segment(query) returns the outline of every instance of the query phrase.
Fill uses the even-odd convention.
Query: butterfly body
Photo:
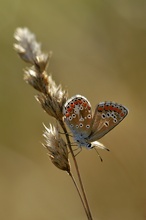
[[[92,110],[90,102],[83,96],[79,95],[75,95],[77,96],[74,96],[65,103],[64,108],[63,107],[64,120],[70,129],[73,134],[73,136],[79,147],[83,146],[87,148],[92,148],[95,146],[102,148],[101,144],[96,141],[102,137],[117,125],[125,118],[128,113],[128,109],[122,105],[109,101],[99,103],[96,107],[93,116],[92,115]]]

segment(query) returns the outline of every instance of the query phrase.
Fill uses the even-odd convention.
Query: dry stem
[[[62,110],[65,103],[68,95],[67,91],[63,90],[62,89],[61,85],[57,86],[55,82],[53,81],[52,77],[47,75],[47,68],[49,63],[50,55],[42,53],[40,44],[36,40],[35,35],[26,28],[17,28],[16,32],[15,32],[14,36],[17,41],[14,45],[15,49],[21,58],[22,59],[32,65],[31,67],[25,70],[24,80],[40,93],[36,97],[37,101],[39,102],[46,113],[53,117],[57,120],[64,131],[67,143],[61,138],[58,127],[54,127],[50,125],[50,128],[46,128],[46,131],[44,132],[45,142],[44,146],[46,147],[49,152],[49,156],[53,164],[58,168],[67,172],[70,176],[76,188],[87,216],[88,220],[93,220],[84,188],[79,169],[75,155],[74,155],[68,133],[63,120],[63,114]],[[70,169],[70,164],[68,158],[68,154],[67,145],[69,149],[72,157],[79,181],[80,189],[79,188],[76,181],[73,176]]]

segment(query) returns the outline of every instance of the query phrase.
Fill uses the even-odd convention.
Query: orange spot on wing
[[[113,107],[113,111],[115,111],[116,113],[117,108],[115,107]]]
[[[87,103],[85,103],[81,104],[85,107],[87,106]]]
[[[69,107],[74,108],[75,104],[73,103],[69,105],[71,106]]]
[[[118,108],[117,107],[117,112],[120,113],[121,113],[122,110]]]
[[[98,111],[103,111],[103,107],[98,107]]]
[[[111,106],[109,106],[109,110],[113,111],[113,107]]]
[[[115,110],[118,114],[119,110],[116,106]]]
[[[67,108],[67,111],[70,112],[72,111],[72,108]]]
[[[71,114],[67,113],[65,115],[66,117],[70,117],[68,116]]]
[[[119,115],[122,117],[124,117],[125,114],[123,112]]]
[[[105,109],[107,111],[109,108],[109,106],[105,105],[104,107],[104,111]]]

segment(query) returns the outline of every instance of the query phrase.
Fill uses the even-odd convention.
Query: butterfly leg
[[[76,146],[76,148],[72,150],[74,151],[72,152],[79,151],[75,154],[73,155],[76,156],[82,151],[82,148],[78,146],[76,142],[74,142],[70,144],[72,145],[70,146]],[[69,152],[70,154],[70,151]]]
[[[82,151],[82,147],[79,147],[78,149],[79,151],[74,155],[75,157]]]
[[[59,131],[59,134],[62,134],[67,135],[71,137],[72,137],[74,136],[70,134],[71,132],[70,133],[66,132],[68,133],[62,132]]]

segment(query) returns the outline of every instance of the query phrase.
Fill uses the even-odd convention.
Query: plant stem
[[[88,213],[83,199],[78,186],[74,177],[71,172],[68,172],[68,173],[70,176],[73,182],[78,193],[80,198],[85,211],[88,218]]]
[[[69,135],[63,121],[61,120],[59,120],[59,122],[65,134],[69,149],[73,159],[76,170],[80,185],[82,193],[84,200],[84,209],[86,206],[86,211],[85,211],[87,215],[88,219],[89,220],[93,220],[90,209],[86,195],[82,181],[80,173],[77,162],[75,156],[73,152],[73,150],[71,146],[71,141],[70,143]],[[81,195],[78,191],[80,197],[81,199]],[[83,199],[80,200],[83,201]]]

